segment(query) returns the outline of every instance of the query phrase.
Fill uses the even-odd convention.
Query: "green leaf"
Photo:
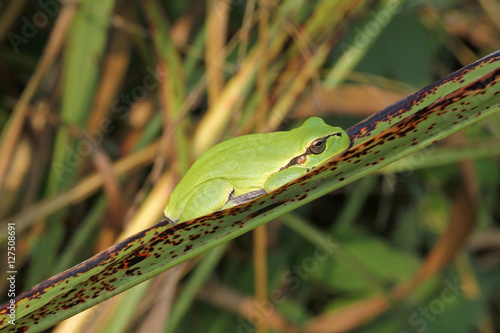
[[[419,267],[420,261],[417,257],[412,254],[397,250],[382,240],[360,232],[352,232],[337,240],[342,247],[342,250],[354,257],[380,281],[386,286],[390,286],[409,280]],[[313,278],[329,286],[334,290],[339,291],[358,293],[367,296],[378,290],[372,283],[369,283],[352,268],[338,261],[333,257],[329,257],[327,260],[318,262],[319,268],[312,273]],[[390,265],[391,269],[387,269]]]

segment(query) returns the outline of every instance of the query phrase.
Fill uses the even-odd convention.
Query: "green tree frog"
[[[193,219],[226,208],[244,203],[269,192],[303,175],[349,147],[350,140],[347,134],[341,128],[328,125],[319,117],[311,117],[305,121],[301,127],[287,131],[247,135],[234,138],[223,142],[206,151],[191,167],[174,190],[164,211],[164,215],[172,225]]]

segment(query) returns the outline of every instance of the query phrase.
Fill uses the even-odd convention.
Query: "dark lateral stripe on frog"
[[[295,157],[290,160],[288,164],[283,167],[280,168],[280,171],[288,168],[295,165],[301,165],[306,161],[305,157],[309,155],[313,154],[309,146],[304,153]],[[331,134],[324,137],[324,139],[327,139],[332,136],[337,136],[341,133],[338,132]],[[311,167],[308,171],[312,169]]]

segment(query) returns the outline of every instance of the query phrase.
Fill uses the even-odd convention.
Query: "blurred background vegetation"
[[[312,115],[322,116],[328,123],[346,128],[399,99],[500,48],[500,4],[497,0],[398,1],[270,0],[144,1],[82,0],[15,0],[0,2],[0,126],[0,195],[1,243],[4,250],[6,223],[15,222],[17,235],[16,246],[17,294],[84,260],[123,238],[160,221],[169,193],[197,156],[221,140],[244,134],[293,128]],[[79,323],[82,331],[251,332],[500,332],[500,209],[499,192],[500,118],[496,115],[375,174],[347,186],[231,242],[179,270],[172,270],[105,303]],[[406,283],[423,271],[432,272],[403,299],[394,298],[390,288]],[[311,241],[300,226],[312,225],[331,240],[329,244]],[[0,278],[1,301],[6,301],[6,251],[2,250]],[[334,261],[333,250],[353,258],[351,263]]]

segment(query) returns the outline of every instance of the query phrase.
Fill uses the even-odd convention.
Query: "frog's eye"
[[[310,151],[314,154],[318,154],[322,153],[325,150],[326,146],[326,139],[325,138],[321,138],[314,140],[309,147]]]

